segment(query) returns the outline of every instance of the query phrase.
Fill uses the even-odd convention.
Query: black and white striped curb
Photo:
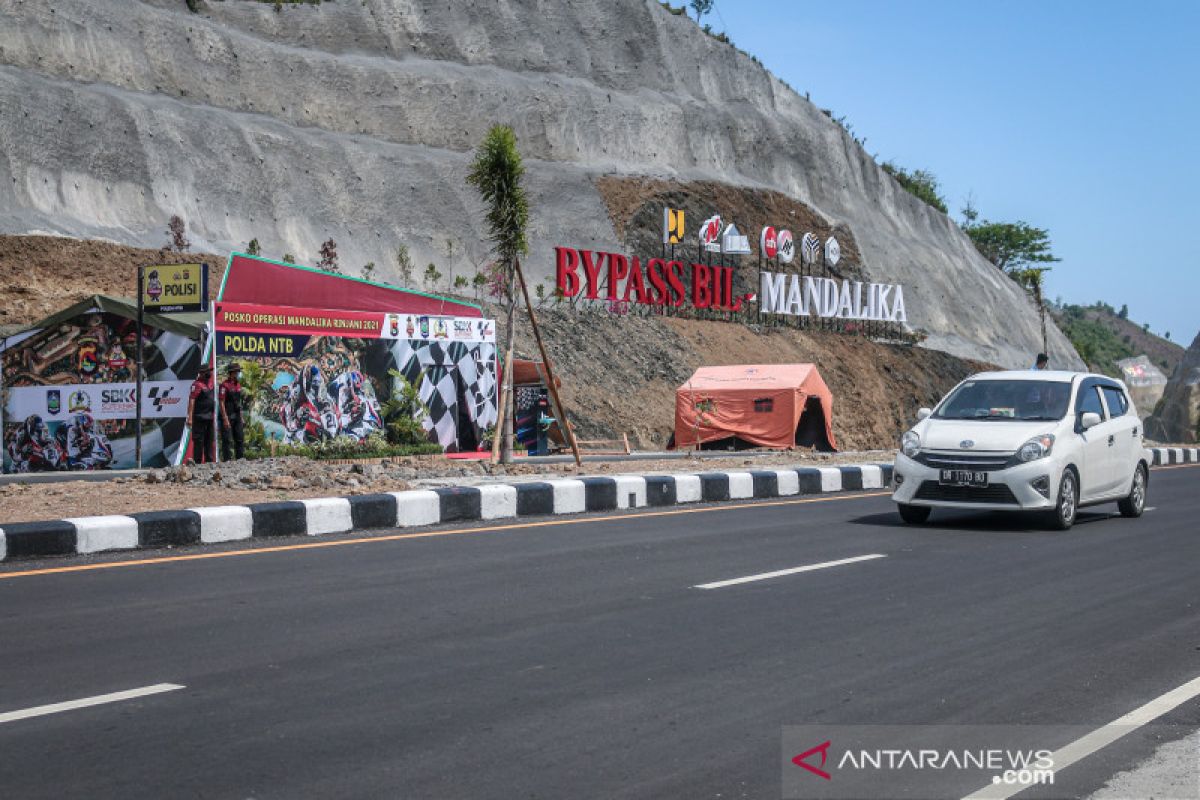
[[[6,524],[0,530],[0,560],[225,542],[255,538],[344,533],[357,530],[418,527],[461,521],[475,521],[760,498],[770,498],[889,487],[892,475],[892,464],[863,465],[636,476],[588,477],[490,485],[452,487],[355,496],[75,518],[52,521]]]
[[[1200,448],[1149,448],[1153,457],[1152,464],[1156,466],[1161,465],[1196,463],[1200,463]]]

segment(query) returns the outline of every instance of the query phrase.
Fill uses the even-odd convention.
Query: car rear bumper
[[[922,464],[900,453],[896,456],[893,478],[895,488],[892,498],[896,503],[923,506],[968,509],[1022,511],[1051,509],[1056,505],[1060,471],[1051,459],[1043,459],[1003,469],[988,472],[988,486],[984,488],[940,486],[940,469]],[[1048,497],[1038,491],[1033,482],[1045,478]]]

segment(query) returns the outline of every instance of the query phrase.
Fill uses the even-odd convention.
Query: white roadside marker
[[[886,557],[886,554],[870,554],[843,559],[807,565],[737,578],[697,585],[693,588],[706,589],[714,589],[784,576],[799,573],[817,570]]]
[[[1200,695],[1200,677],[1197,677],[1054,752],[1051,756],[1054,771],[1057,772],[1096,752],[1155,719]],[[967,796],[964,800],[1006,800],[1034,784],[993,783]]]
[[[184,686],[168,683],[163,683],[134,689],[95,696],[8,712],[0,713],[0,724],[24,719],[94,706],[118,702],[186,688]]]

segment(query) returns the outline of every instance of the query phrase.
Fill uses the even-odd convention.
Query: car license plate
[[[988,473],[980,471],[943,469],[940,473],[940,481],[941,485],[980,487],[986,487],[988,483]]]

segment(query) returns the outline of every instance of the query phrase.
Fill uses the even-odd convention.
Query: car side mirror
[[[923,407],[918,410],[917,415],[918,421],[922,421],[931,416],[932,410],[926,407]]]
[[[1081,428],[1085,430],[1100,424],[1102,421],[1101,416],[1095,412],[1086,412],[1081,415],[1080,424]]]

